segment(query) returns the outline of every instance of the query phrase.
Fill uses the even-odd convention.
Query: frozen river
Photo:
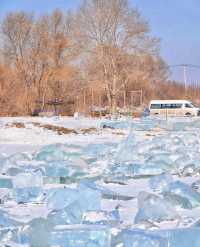
[[[156,118],[109,120],[103,119],[75,118],[0,118],[0,125],[0,221],[1,231],[0,238],[1,246],[60,247],[154,247],[200,247],[200,122],[199,118],[160,119]]]

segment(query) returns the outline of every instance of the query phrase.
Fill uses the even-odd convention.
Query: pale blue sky
[[[153,35],[161,38],[161,54],[169,65],[186,63],[200,65],[200,0],[131,0],[131,3],[138,8],[144,17],[149,21]],[[8,12],[11,11],[20,10],[33,11],[39,14],[49,11],[49,12],[56,8],[59,8],[63,10],[71,8],[76,8],[79,4],[81,0],[9,0],[0,0],[0,19]],[[188,72],[188,76],[190,80],[198,80],[200,74],[200,70],[190,69]],[[180,69],[173,69],[173,78],[181,78],[182,75]]]

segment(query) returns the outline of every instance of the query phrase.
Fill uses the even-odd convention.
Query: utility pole
[[[186,65],[183,65],[183,71],[184,85],[185,94],[186,96],[187,88],[187,78]]]

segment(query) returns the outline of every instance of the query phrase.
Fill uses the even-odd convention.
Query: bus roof
[[[188,103],[192,103],[190,101],[186,100],[152,100],[151,99],[150,104],[171,104],[180,103],[178,104],[183,103],[181,104]]]

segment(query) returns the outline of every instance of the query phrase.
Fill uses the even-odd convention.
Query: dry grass
[[[12,123],[6,124],[6,127],[11,127],[18,128],[22,129],[20,128],[25,128],[25,124],[23,123],[18,122],[14,122]]]

